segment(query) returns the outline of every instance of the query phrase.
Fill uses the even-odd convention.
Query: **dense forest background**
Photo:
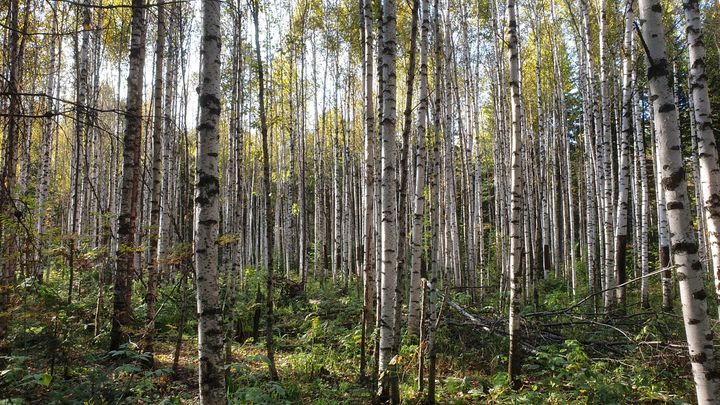
[[[716,403],[720,401],[720,374],[714,353],[720,291],[720,174],[715,125],[720,105],[720,4],[713,0],[476,0],[254,0],[240,1],[4,0],[0,5],[0,168],[0,403],[253,403]]]

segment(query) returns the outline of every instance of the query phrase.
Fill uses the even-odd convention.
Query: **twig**
[[[571,306],[559,310],[553,311],[537,312],[525,314],[524,317],[545,316],[549,316],[563,314],[568,312],[573,309],[578,307],[592,298],[596,296],[604,293],[627,285],[640,280],[677,267],[678,266],[669,266],[632,279],[620,284],[593,293],[585,297]]]

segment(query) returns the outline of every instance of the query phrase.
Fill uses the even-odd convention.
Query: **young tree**
[[[416,172],[414,196],[414,204],[411,245],[412,249],[410,283],[410,293],[408,313],[408,328],[411,333],[417,333],[420,329],[421,297],[422,291],[421,264],[423,236],[423,221],[425,206],[426,160],[426,132],[428,116],[428,48],[430,25],[430,11],[429,0],[422,0],[422,14],[420,48],[420,83],[419,104],[417,116],[417,122],[416,141],[418,146],[415,159]]]
[[[521,167],[522,157],[522,148],[521,127],[522,117],[520,89],[520,63],[519,58],[516,13],[516,4],[514,0],[507,0],[507,30],[506,39],[508,44],[509,60],[509,79],[511,99],[511,125],[510,140],[511,144],[510,181],[510,225],[509,229],[510,247],[509,265],[510,285],[509,330],[508,374],[512,384],[517,389],[520,385],[519,375],[521,363],[520,342],[520,302],[522,291],[522,265],[521,267],[523,244],[522,234],[523,188],[523,175]]]
[[[663,192],[665,196],[673,259],[676,266],[682,304],[686,335],[697,395],[698,403],[716,403],[718,399],[718,380],[720,375],[715,364],[713,349],[713,334],[708,323],[706,295],[703,282],[704,276],[698,254],[698,245],[692,223],[685,172],[680,144],[680,134],[678,118],[672,89],[669,84],[668,63],[665,46],[665,32],[663,24],[663,8],[659,0],[639,0],[642,39],[646,48],[648,67],[647,73],[657,133],[659,168]]]
[[[375,118],[373,84],[374,80],[373,71],[373,59],[374,39],[372,21],[372,7],[371,0],[364,0],[362,10],[362,26],[364,34],[363,54],[364,64],[364,95],[365,107],[364,112],[365,120],[365,186],[364,203],[365,207],[364,230],[364,253],[363,284],[364,288],[361,355],[360,375],[365,375],[365,348],[367,337],[367,331],[375,316],[376,297],[375,280],[376,271],[375,266],[374,238],[375,228],[374,212],[375,156]]]
[[[604,310],[608,315],[614,303],[615,294],[612,289],[617,283],[614,276],[615,272],[614,259],[614,223],[613,178],[612,173],[614,158],[614,154],[612,146],[611,119],[611,105],[609,83],[609,73],[607,45],[608,40],[607,35],[607,0],[600,0],[599,56],[600,60],[600,81],[602,140],[602,167],[604,179],[603,194],[604,208],[604,231],[603,235],[605,247],[604,254],[605,260],[604,265],[605,279]]]
[[[267,261],[266,292],[266,303],[267,309],[266,346],[270,375],[273,380],[279,380],[274,357],[273,330],[274,319],[273,308],[273,276],[274,266],[273,262],[274,230],[274,219],[272,207],[272,195],[270,171],[270,158],[268,144],[268,130],[265,101],[265,89],[263,63],[261,55],[259,22],[260,0],[250,0],[250,5],[255,31],[255,53],[257,65],[259,114],[262,140],[263,170],[263,177],[265,213],[265,234],[266,238],[265,246]]]
[[[152,147],[152,174],[150,220],[150,229],[148,241],[147,270],[147,280],[145,300],[146,306],[146,338],[144,344],[144,351],[153,353],[153,342],[155,331],[156,293],[158,281],[158,251],[161,191],[162,145],[164,116],[163,115],[163,98],[165,46],[166,39],[165,10],[164,2],[160,1],[157,7],[157,28],[155,50],[155,71],[153,95],[153,124]]]

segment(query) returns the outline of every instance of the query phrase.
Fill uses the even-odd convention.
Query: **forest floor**
[[[562,315],[535,320],[527,307],[526,336],[535,353],[525,357],[522,390],[510,390],[505,372],[507,342],[500,308],[472,305],[466,295],[454,294],[449,298],[494,326],[492,331],[468,324],[466,317],[447,305],[437,335],[438,361],[437,403],[460,404],[489,403],[692,403],[694,392],[684,347],[681,320],[678,315],[639,311],[610,320]],[[153,369],[142,366],[146,357],[132,344],[118,352],[106,352],[108,321],[94,337],[94,297],[89,295],[68,307],[55,284],[48,283],[17,293],[9,335],[0,344],[0,404],[40,403],[45,404],[192,404],[198,402],[195,321],[187,321],[176,373],[171,370],[181,301],[168,299],[157,320],[158,330]],[[287,297],[281,287],[277,295],[275,341],[279,382],[269,380],[263,328],[255,344],[251,325],[255,310],[264,306],[254,303],[254,288],[247,288],[238,306],[242,343],[234,343],[227,378],[230,404],[368,404],[372,400],[370,383],[359,381],[359,358],[361,302],[360,292],[329,285],[314,285],[306,295]],[[421,404],[423,395],[417,391],[418,342],[405,338],[398,359],[403,403]],[[559,308],[568,302],[566,293],[556,285],[548,285],[539,309]],[[138,300],[135,313],[142,314],[142,303]],[[109,314],[110,305],[106,302],[104,316]],[[185,305],[193,303],[187,293]],[[372,352],[367,359],[372,365]]]

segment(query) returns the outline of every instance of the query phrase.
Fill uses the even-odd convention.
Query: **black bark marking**
[[[649,80],[660,77],[668,76],[667,62],[665,59],[661,59],[652,64],[648,67],[647,74]],[[657,95],[654,96],[657,98]]]
[[[707,357],[705,353],[703,352],[696,354],[691,354],[690,357],[690,361],[694,363],[704,363],[707,359]]]
[[[683,209],[684,205],[682,202],[677,201],[667,202],[667,210],[676,210]]]
[[[685,170],[682,166],[668,176],[663,178],[662,181],[663,187],[667,190],[673,190],[679,186],[681,182],[685,180]]]
[[[698,252],[698,244],[695,242],[685,241],[681,241],[683,242],[678,242],[672,245],[672,249],[671,249],[674,253],[678,253],[695,254]]]
[[[669,112],[674,111],[676,107],[675,106],[673,103],[667,103],[660,106],[659,111],[661,113]]]

